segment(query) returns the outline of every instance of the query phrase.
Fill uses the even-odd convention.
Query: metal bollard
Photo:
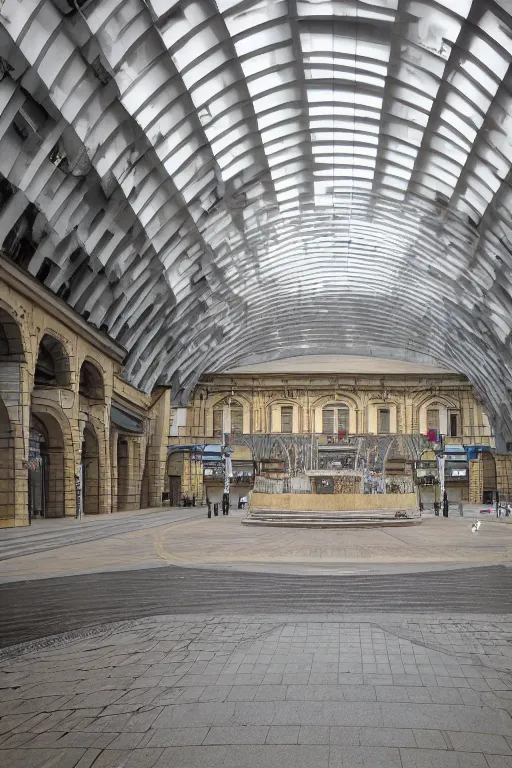
[[[214,503],[214,516],[218,516],[219,510],[219,505],[218,503]]]
[[[208,499],[207,502],[207,510],[208,508],[207,516],[210,520],[212,515],[211,503]]]

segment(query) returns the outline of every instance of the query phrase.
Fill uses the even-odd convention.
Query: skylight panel
[[[475,35],[472,39],[468,49],[470,54],[479,60],[493,72],[499,80],[502,80],[508,68],[510,60],[510,56],[501,55],[487,42]],[[510,40],[508,44],[510,49]]]
[[[410,171],[414,168],[417,152],[413,157],[405,155],[403,153],[389,149],[383,149],[379,154],[379,159],[385,160]]]
[[[310,125],[312,130],[345,131],[355,131],[370,134],[378,134],[379,130],[379,126],[377,122],[368,122],[361,120],[357,120],[353,118],[335,117],[325,115],[321,118],[315,117],[310,120]],[[311,113],[314,111],[312,107]]]
[[[458,72],[452,79],[451,83],[452,87],[462,95],[466,101],[476,106],[480,112],[486,113],[491,103],[491,97],[498,91],[499,84],[495,81],[493,90],[490,95],[477,86],[462,72]]]
[[[511,51],[511,47],[512,29],[510,25],[508,26],[490,10],[487,10],[483,15],[479,22],[479,27],[501,47],[505,51],[510,55]],[[507,10],[510,15],[511,10],[510,6]]]
[[[471,149],[472,143],[465,135],[461,135],[453,130],[452,129],[449,122],[453,113],[448,114],[444,110],[444,115],[442,112],[442,117],[446,122],[440,124],[437,129],[438,134],[447,138],[452,143],[462,152],[467,155]]]
[[[212,149],[215,155],[219,155],[223,151],[232,144],[242,141],[243,137],[250,133],[250,126],[245,122],[233,127],[228,133],[224,133],[219,139],[212,140],[211,143]]]
[[[469,59],[467,59],[461,63],[461,73],[464,72],[481,86],[480,87],[493,96],[496,92],[499,85],[496,77],[493,76],[481,66],[477,63]]]
[[[433,99],[431,97],[406,86],[397,84],[392,87],[391,91],[394,98],[412,105],[416,108],[429,112],[432,106]]]
[[[335,82],[332,89],[322,87],[314,88],[309,87],[307,90],[307,97],[310,104],[322,102],[344,103],[363,106],[378,110],[382,109],[382,97],[366,92],[336,86]]]
[[[243,6],[239,11],[235,10],[224,15],[226,25],[231,35],[234,36],[245,31],[250,27],[255,28],[269,22],[275,21],[280,18],[287,15],[288,11],[288,5],[286,0],[272,0],[272,3],[267,0],[262,0],[262,2],[256,2],[248,8]]]
[[[473,0],[457,0],[456,6],[452,0],[437,0],[438,4],[445,7],[449,11],[456,14],[464,19],[466,19],[469,13]]]
[[[199,82],[210,75],[229,61],[229,57],[224,49],[221,48],[214,51],[208,56],[182,73],[182,77],[185,84],[188,89],[192,88]]]
[[[275,142],[266,144],[265,149],[267,155],[271,155],[275,153],[297,145],[303,142],[303,138],[301,132],[296,134],[290,135],[282,138]]]
[[[389,178],[396,178],[408,181],[411,177],[412,170],[393,163],[385,162],[379,167],[379,171],[385,175]]]
[[[334,71],[333,67],[329,68],[315,67],[309,67],[305,66],[305,76],[307,80],[321,79],[323,80],[332,78],[338,80],[344,81],[356,82],[380,88],[384,88],[386,79],[355,70],[351,71],[347,69]]]
[[[166,169],[170,175],[174,175],[179,168],[198,150],[200,145],[198,139],[194,137],[191,137],[190,141],[179,149],[169,154],[164,162]]]
[[[277,46],[286,42],[292,37],[288,23],[284,23],[250,33],[243,37],[236,40],[235,45],[238,56],[244,56],[253,53],[258,53],[263,49],[268,47]]]
[[[474,107],[456,95],[457,94],[448,93],[446,101],[447,106],[441,111],[441,119],[447,122],[454,128],[462,133],[472,145],[476,136],[476,129],[481,127],[484,118],[476,112]],[[453,107],[465,117],[462,117],[456,113],[452,107]]]
[[[231,93],[236,93],[236,85],[239,82],[234,71],[225,67],[223,71],[213,76],[207,81],[196,87],[191,89],[190,93],[195,106],[199,108],[205,105],[218,95],[225,91],[230,86],[235,86]]]
[[[335,132],[325,131],[313,131],[311,134],[311,139],[315,146],[317,142],[327,145],[335,143],[345,143],[349,145],[372,145],[375,147],[378,145],[379,139],[377,135],[368,135],[362,132]]]
[[[317,54],[312,53],[303,55],[306,68],[311,68],[321,66],[328,68],[339,67],[345,67],[349,69],[359,70],[376,75],[386,76],[388,68],[386,64],[381,64],[377,63],[373,60],[365,59],[351,55],[349,56]]]
[[[302,162],[304,162],[304,149],[302,144],[297,144],[268,155],[267,158],[268,163],[272,170],[272,178],[280,178],[290,175],[289,162],[298,158],[302,158]],[[278,171],[275,166],[283,166]]]
[[[340,154],[320,155],[315,155],[314,158],[315,166],[323,165],[332,166],[347,166],[373,168],[375,167],[375,161],[374,157],[371,158],[363,157],[355,151],[353,151],[349,154],[345,155]]]
[[[358,154],[376,157],[377,153],[377,147],[373,147],[359,146],[356,144],[339,145],[339,144],[314,143],[312,146],[312,151],[314,155],[323,155],[330,153],[333,155],[349,155]]]
[[[284,88],[275,92],[267,94],[259,98],[253,100],[253,106],[256,113],[267,111],[283,105],[283,103],[296,101],[300,101],[301,95],[298,86],[295,88]]]
[[[247,79],[247,87],[251,96],[254,97],[260,94],[283,86],[296,81],[296,76],[294,66],[289,68],[273,71],[255,78]]]
[[[296,61],[295,59],[292,46],[288,44],[284,44],[269,51],[265,51],[259,54],[240,59],[242,68],[246,77],[275,68],[278,68]]]
[[[264,144],[298,133],[301,129],[300,125],[294,121],[286,124],[281,124],[276,127],[261,131],[262,140]]]
[[[374,173],[373,168],[367,168],[348,167],[346,168],[334,168],[331,170],[321,170],[315,169],[312,175],[316,178],[333,178],[333,183],[337,183],[341,179],[345,178],[364,179],[373,179]]]
[[[225,133],[230,133],[232,129],[245,119],[245,114],[242,107],[234,107],[222,116],[217,117],[212,121],[207,124],[204,128],[205,133],[209,141],[212,142],[218,137]]]
[[[171,58],[179,71],[183,70],[193,62],[217,46],[222,42],[222,36],[213,27],[206,27],[180,47],[176,47]]]
[[[333,117],[335,116],[357,118],[378,120],[380,116],[379,112],[376,110],[364,109],[359,106],[349,105],[331,104],[328,108],[328,114]],[[325,117],[326,113],[326,106],[317,106],[310,104],[309,107],[309,115],[313,117]]]
[[[299,15],[304,16],[339,16],[359,19],[378,20],[389,22],[394,21],[398,0],[374,0],[363,5],[356,0],[298,0],[297,7]]]

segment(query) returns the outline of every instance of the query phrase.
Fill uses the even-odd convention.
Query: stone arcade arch
[[[7,525],[13,525],[15,516],[15,486],[14,482],[15,468],[15,457],[14,448],[13,429],[7,409],[2,399],[0,399],[0,527]]]
[[[98,401],[103,401],[105,397],[105,391],[103,374],[95,364],[88,360],[84,360],[80,368],[79,381],[79,395],[89,400]]]
[[[28,422],[28,410],[22,399],[22,393],[27,384],[27,374],[24,367],[25,357],[25,349],[20,327],[8,307],[0,305],[0,527],[11,526],[26,520],[27,471],[25,462],[24,439],[24,411]]]
[[[85,514],[99,514],[100,510],[100,471],[99,444],[97,435],[93,425],[89,421],[85,426],[83,436],[81,459],[82,475],[83,510]]]
[[[40,478],[30,475],[29,480],[31,487],[31,510],[36,513],[41,511],[45,517],[62,517],[75,514],[74,462],[71,432],[65,418],[49,407],[33,403],[31,418],[31,436],[34,441],[39,440]],[[28,473],[37,473],[36,462],[37,453],[34,449],[33,464]],[[40,494],[38,498],[33,494]]]
[[[129,452],[129,442],[127,438],[119,434],[117,441],[117,511],[122,511],[128,509],[130,493],[129,483],[130,479]]]
[[[57,338],[49,333],[45,333],[40,340],[34,375],[34,387],[38,388],[59,387],[69,387],[71,383],[71,378],[69,357],[63,343]]]
[[[496,501],[497,487],[497,480],[496,461],[494,456],[488,451],[481,452],[482,472],[482,504],[492,504]]]
[[[20,329],[17,322],[7,310],[0,306],[0,363],[11,362],[24,362],[25,358],[22,338]]]

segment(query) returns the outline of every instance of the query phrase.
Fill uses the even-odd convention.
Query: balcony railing
[[[265,435],[285,438],[302,437],[317,437],[319,447],[330,445],[351,445],[359,438],[377,438],[400,437],[402,433],[389,433],[385,434],[367,433],[348,434],[344,436],[305,432],[289,433],[265,433],[255,432],[253,433],[236,433],[231,436],[231,442],[236,444],[237,440],[251,434],[261,436]],[[221,444],[222,436],[212,435],[206,436],[197,434],[197,428],[193,429],[194,435],[191,429],[182,435],[169,437],[169,444],[174,445],[195,443],[200,444]],[[494,437],[489,435],[473,434],[467,435],[453,436],[443,436],[445,445],[480,445],[494,447]]]

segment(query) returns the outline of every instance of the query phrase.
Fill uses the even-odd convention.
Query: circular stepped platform
[[[301,511],[271,510],[255,509],[250,511],[247,517],[242,519],[242,524],[247,525],[283,527],[314,528],[361,528],[384,527],[400,527],[421,524],[421,519],[416,510],[409,509],[377,510],[370,510],[360,511],[356,510],[338,511]],[[397,512],[408,515],[408,517],[394,517]]]

